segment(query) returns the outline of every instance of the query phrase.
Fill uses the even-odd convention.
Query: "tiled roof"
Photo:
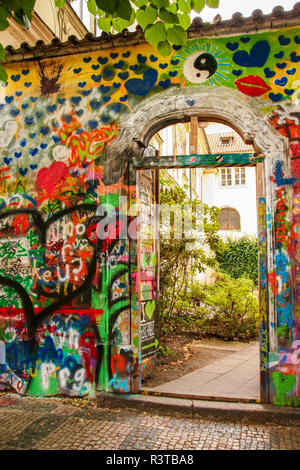
[[[254,151],[252,146],[245,144],[240,135],[235,132],[223,132],[225,133],[211,134],[207,134],[207,138],[209,143],[210,149],[212,154],[225,153],[250,153]],[[231,143],[227,144],[222,144],[222,140],[227,138],[231,139]]]
[[[6,62],[22,61],[26,59],[35,58],[52,57],[90,51],[94,50],[107,49],[124,46],[133,46],[139,43],[145,42],[144,33],[138,25],[135,32],[130,32],[126,29],[121,33],[114,35],[103,33],[99,37],[95,37],[93,34],[89,33],[82,39],[78,39],[74,36],[70,36],[66,42],[62,42],[57,38],[53,39],[50,44],[45,44],[42,40],[37,41],[36,46],[31,46],[27,43],[22,43],[18,49],[11,46],[6,46]],[[300,2],[297,2],[291,11],[285,11],[280,5],[273,8],[272,13],[264,15],[261,10],[254,10],[249,18],[244,18],[242,14],[238,12],[234,13],[231,19],[223,21],[220,15],[217,15],[211,23],[204,23],[200,17],[195,17],[188,31],[189,38],[210,36],[213,37],[243,33],[253,33],[264,30],[277,29],[284,27],[297,26],[300,22]]]

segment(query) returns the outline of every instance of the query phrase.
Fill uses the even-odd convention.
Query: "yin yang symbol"
[[[186,59],[183,68],[183,73],[187,80],[192,83],[202,83],[217,72],[218,65],[217,61],[213,55],[208,53],[204,53],[196,52]]]

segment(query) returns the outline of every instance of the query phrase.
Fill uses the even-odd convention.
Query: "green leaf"
[[[0,6],[0,30],[4,30],[9,27],[9,23],[7,19],[7,15],[8,17],[9,15],[8,11],[3,8],[4,7]]]
[[[66,1],[67,0],[55,0],[55,6],[59,8],[61,8],[65,5]]]
[[[97,22],[99,29],[107,33],[109,33],[110,32],[112,19],[111,17],[108,18],[104,16],[99,18],[98,18]]]
[[[187,37],[187,33],[186,32],[181,26],[176,25],[167,30],[167,37],[168,41],[172,44],[178,45],[182,45],[186,44]]]
[[[88,10],[95,16],[97,15],[97,9],[98,11],[97,5],[95,0],[88,0],[87,3]]]
[[[170,44],[166,41],[162,41],[158,43],[157,47],[158,51],[161,55],[165,57],[169,55],[171,52],[171,48]]]
[[[206,3],[208,7],[213,8],[218,8],[219,6],[219,0],[206,0]]]
[[[178,9],[183,12],[188,13],[190,13],[191,9],[191,0],[178,0]]]
[[[169,0],[150,0],[150,4],[152,4],[159,8],[164,8],[169,7]]]
[[[136,17],[138,24],[142,27],[143,31],[149,25],[153,25],[157,17],[157,11],[155,8],[151,7],[147,7],[146,9],[143,8],[136,11]]]
[[[133,0],[133,2],[137,7],[141,8],[143,6],[147,6],[149,2],[147,1],[149,0]]]
[[[168,10],[175,14],[176,14],[178,10],[178,6],[177,3],[173,3],[169,6]]]
[[[205,4],[205,0],[191,0],[191,5],[192,9],[196,11],[198,14],[204,8]]]
[[[191,21],[190,17],[187,13],[183,13],[178,15],[180,27],[181,25],[183,29],[186,30],[188,29],[191,23]]]
[[[135,19],[135,14],[134,10],[132,10],[132,14],[129,21],[125,20],[121,18],[113,18],[112,23],[113,28],[117,31],[120,32],[121,32],[133,23]]]
[[[5,58],[5,50],[3,46],[2,45],[1,43],[0,45],[0,60],[4,60]]]
[[[129,0],[119,0],[118,4],[117,5],[116,12],[120,18],[124,19],[128,21],[129,21],[130,18],[132,14],[132,11],[133,9]]]
[[[179,21],[178,15],[171,12],[164,8],[161,8],[159,12],[159,15],[160,19],[166,23],[173,24],[177,24]]]
[[[98,7],[99,8],[103,10],[105,12],[112,15],[115,13],[117,5],[118,5],[118,0],[108,0],[110,1],[104,0],[95,0],[96,3]]]
[[[147,42],[148,42],[155,47],[157,47],[158,43],[161,42],[165,41],[166,37],[166,31],[163,23],[162,22],[158,22],[153,25],[150,25],[146,28],[145,33],[145,38]]]
[[[6,70],[2,67],[0,67],[0,81],[5,83],[7,82],[8,76]]]

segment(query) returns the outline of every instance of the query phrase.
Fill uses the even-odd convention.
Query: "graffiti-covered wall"
[[[191,111],[197,105],[192,95],[185,98],[187,89],[210,93],[212,89],[224,90],[224,96],[230,88],[242,97],[247,105],[289,143],[288,154],[266,166],[265,187],[267,197],[260,200],[260,279],[262,368],[269,402],[281,405],[298,406],[300,401],[299,352],[300,343],[299,328],[299,270],[300,132],[300,68],[300,28],[287,28],[251,34],[193,39],[184,47],[174,45],[171,56],[164,58],[146,43],[107,49],[79,46],[77,53],[63,56],[52,52],[44,59],[15,60],[13,54],[7,62],[8,83],[0,89],[0,210],[0,369],[0,387],[11,386],[20,393],[36,395],[70,394],[81,395],[92,393],[95,389],[122,392],[136,391],[141,369],[141,340],[143,349],[158,345],[153,322],[156,298],[153,294],[141,295],[144,282],[141,274],[155,271],[156,256],[152,247],[139,253],[140,241],[128,235],[134,228],[139,195],[136,191],[135,178],[128,166],[133,135],[124,130],[131,115],[144,104],[147,113],[147,102],[173,88]],[[128,151],[118,146],[119,139],[127,140]],[[147,278],[147,286],[153,281]]]

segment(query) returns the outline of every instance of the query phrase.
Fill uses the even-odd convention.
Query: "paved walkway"
[[[241,343],[231,343],[227,344],[219,341],[201,341],[195,346],[201,348],[222,349],[233,352],[224,358],[183,376],[177,379],[151,389],[144,387],[145,390],[151,390],[158,392],[197,396],[203,396],[229,398],[248,399],[259,400],[259,345],[257,341],[249,344]]]
[[[20,450],[25,449],[48,450],[162,450],[251,450],[300,450],[300,428],[293,426],[233,424],[229,422],[217,422],[209,420],[163,416],[146,412],[130,411],[123,409],[97,409],[94,403],[83,399],[37,398],[21,397],[15,394],[1,394],[0,399],[0,450]]]

